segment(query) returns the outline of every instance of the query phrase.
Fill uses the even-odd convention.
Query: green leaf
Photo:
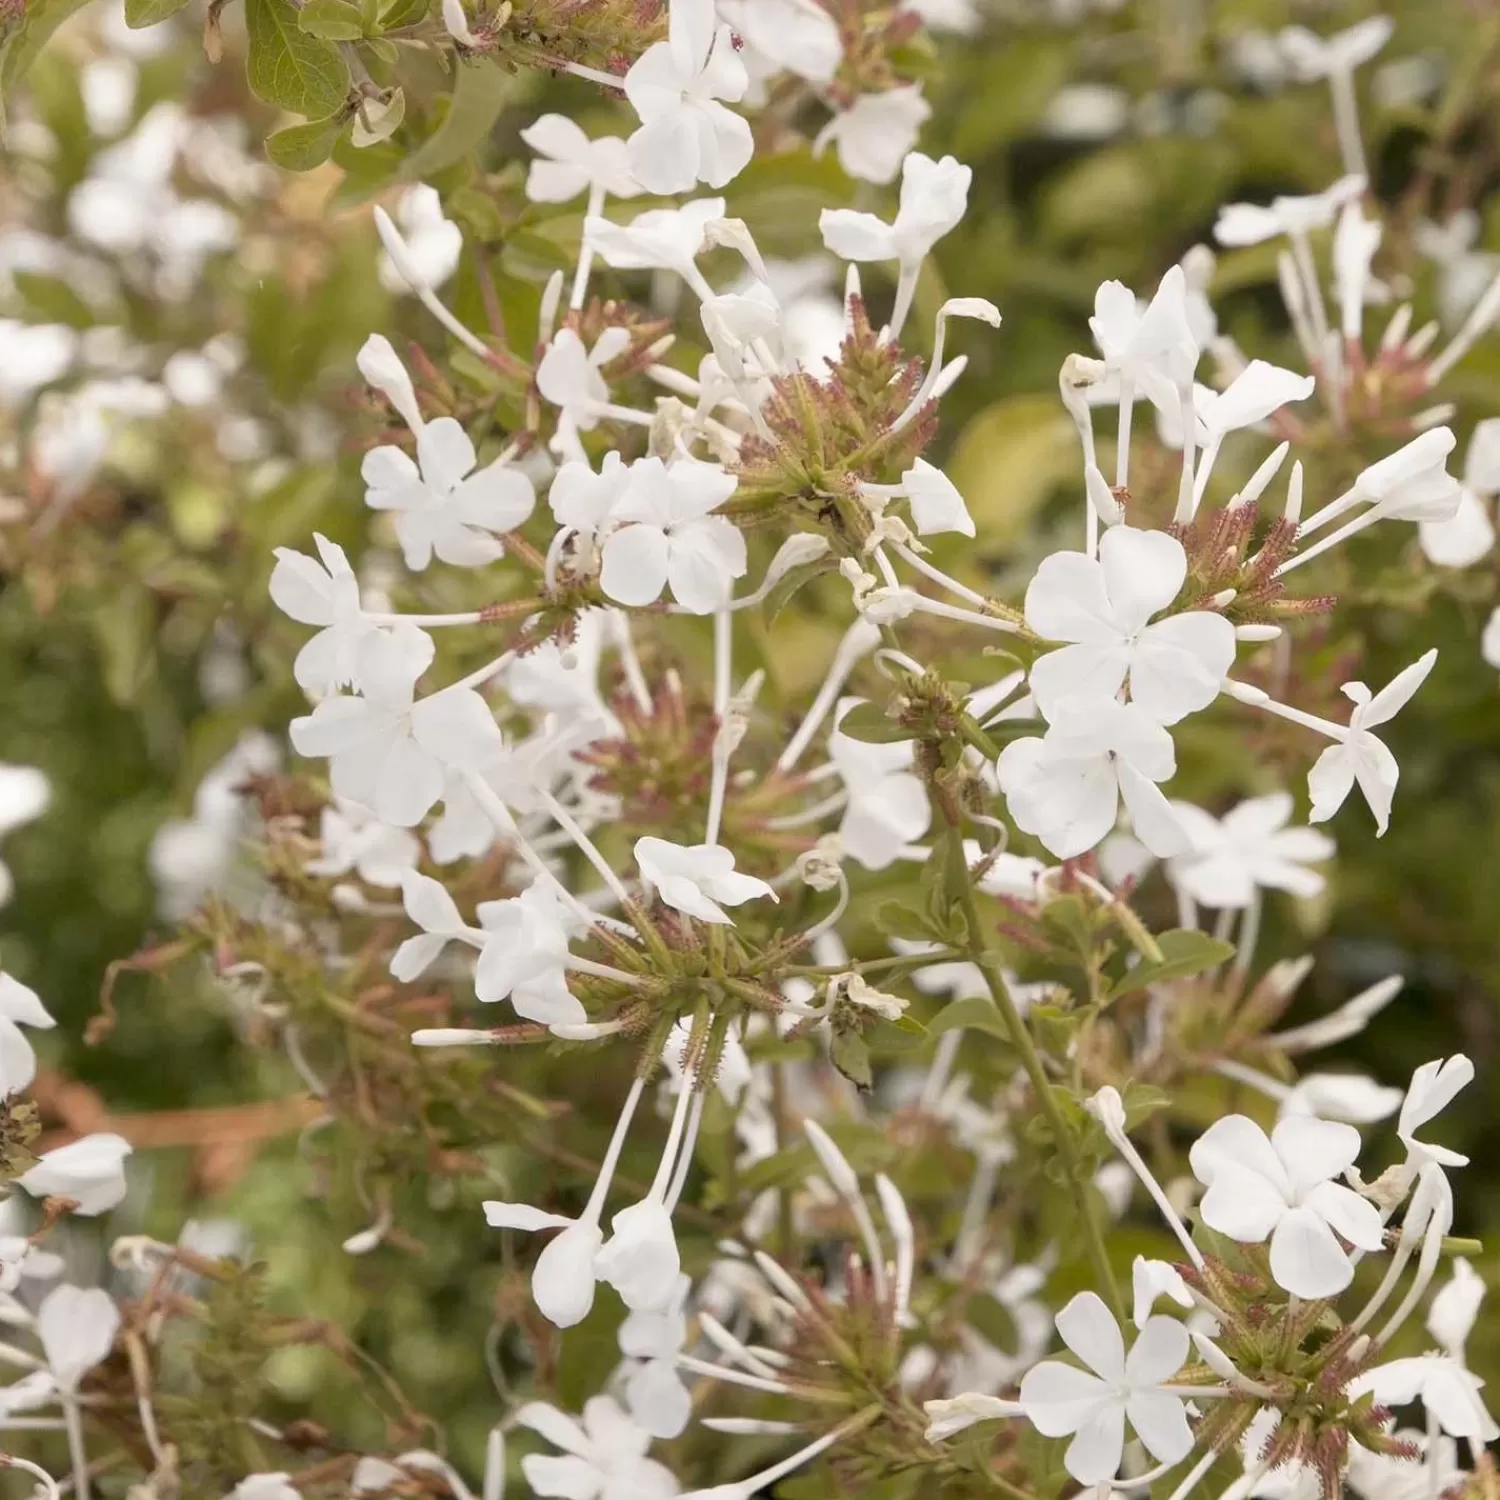
[[[519,91],[513,78],[493,63],[483,61],[472,64],[460,64],[453,93],[448,99],[446,112],[436,130],[402,165],[402,176],[408,180],[422,180],[458,161],[474,154],[490,132],[502,110],[517,99]]]
[[[47,321],[63,323],[75,328],[85,329],[98,324],[99,314],[88,305],[70,283],[62,278],[40,273],[19,270],[13,273],[13,284],[30,309]]]
[[[912,732],[887,717],[880,705],[869,702],[857,704],[839,720],[839,730],[851,738],[871,743],[890,743],[910,741]]]
[[[1018,1350],[1020,1340],[1014,1319],[1009,1309],[992,1296],[981,1293],[968,1298],[963,1304],[965,1322],[990,1343],[1004,1352],[1013,1353]]]
[[[364,34],[363,18],[358,8],[348,0],[308,0],[297,14],[298,29],[311,36],[333,42],[359,40]]]
[[[972,1029],[982,1031],[1008,1042],[1010,1034],[1002,1014],[992,1001],[985,997],[968,997],[952,1001],[943,1007],[929,1023],[927,1029],[931,1036],[957,1029]]]
[[[22,21],[7,34],[0,26],[0,128],[4,124],[3,101],[30,67],[44,44],[61,23],[82,7],[86,0],[27,0]]]
[[[989,548],[1020,533],[1058,485],[1078,483],[1077,435],[1072,423],[1051,395],[1024,393],[1003,398],[980,411],[961,432],[948,467],[948,474],[963,496]]]
[[[396,30],[413,24],[425,18],[429,9],[428,0],[395,0],[382,10],[379,17],[381,28],[386,31]]]
[[[861,1090],[868,1090],[873,1083],[869,1050],[861,1035],[856,1032],[834,1033],[830,1042],[830,1058],[839,1072]]]
[[[334,44],[304,33],[298,25],[298,10],[287,0],[245,0],[248,43],[247,76],[251,90],[262,100],[313,120],[324,120],[343,107],[349,87],[349,77],[346,65]]]
[[[133,29],[142,29],[164,21],[185,7],[189,0],[125,0],[124,11],[127,26]]]
[[[274,132],[265,139],[266,156],[276,165],[290,171],[308,171],[327,161],[339,139],[345,124],[344,116],[340,113],[326,120],[311,121]]]
[[[1157,936],[1157,943],[1164,957],[1160,963],[1143,961],[1127,972],[1110,990],[1109,998],[1114,999],[1160,981],[1191,976],[1215,967],[1234,955],[1234,946],[1195,929],[1174,929]]]
[[[877,928],[883,935],[912,941],[931,942],[938,936],[919,911],[906,902],[895,899],[883,903],[876,911],[874,921]]]

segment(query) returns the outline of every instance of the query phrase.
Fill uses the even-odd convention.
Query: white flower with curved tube
[[[357,667],[364,696],[335,695],[324,699],[310,715],[293,720],[289,732],[299,755],[328,758],[334,794],[369,808],[384,822],[398,828],[414,827],[442,796],[447,768],[481,771],[504,751],[504,742],[485,699],[472,689],[451,687],[416,701],[415,684],[434,658],[433,640],[415,626],[405,624],[369,636],[360,645]]]
[[[624,200],[638,195],[642,188],[631,173],[626,143],[618,137],[590,138],[575,121],[564,115],[548,113],[520,131],[520,138],[539,155],[530,165],[525,189],[527,198],[534,202],[562,203],[595,189]]]
[[[28,1087],[35,1077],[36,1055],[21,1026],[51,1029],[56,1023],[34,990],[0,970],[0,1096],[12,1094]]]
[[[1222,615],[1204,610],[1173,615],[1152,624],[1149,620],[1175,600],[1187,576],[1187,559],[1181,543],[1164,532],[1144,531],[1121,525],[1108,530],[1100,540],[1098,560],[1077,552],[1057,552],[1044,559],[1026,593],[1025,612],[1028,626],[1043,639],[1071,643],[1038,659],[1031,669],[1029,685],[1042,715],[1052,721],[1060,705],[1071,699],[1112,699],[1128,683],[1131,703],[1159,724],[1170,725],[1214,702],[1235,655],[1235,628]]]
[[[912,152],[904,159],[898,212],[890,225],[871,214],[852,210],[823,209],[819,226],[826,246],[832,253],[850,261],[898,261],[903,269],[918,267],[937,242],[959,224],[966,209],[973,171],[948,155],[937,161],[919,152]]]
[[[1116,1476],[1123,1458],[1127,1420],[1146,1449],[1162,1464],[1177,1463],[1189,1453],[1194,1442],[1183,1398],[1161,1389],[1186,1363],[1191,1342],[1184,1326],[1170,1317],[1148,1318],[1128,1354],[1118,1324],[1101,1299],[1091,1291],[1076,1295],[1056,1316],[1057,1329],[1065,1344],[1088,1368],[1082,1369],[1054,1360],[1043,1361],[1028,1372],[1021,1383],[1020,1403],[1031,1423],[1046,1437],[1073,1437],[1063,1460],[1068,1472],[1082,1485],[1100,1484]]]
[[[828,741],[828,755],[842,782],[848,797],[838,832],[844,852],[867,870],[882,870],[901,858],[911,844],[923,836],[931,824],[931,808],[924,782],[912,771],[915,751],[913,742],[874,743],[849,737],[836,727],[862,699],[846,698],[838,706],[834,730]]]
[[[1169,732],[1137,705],[1107,699],[1069,700],[1057,705],[1045,737],[1020,739],[1007,746],[997,761],[998,782],[1017,826],[1037,837],[1059,859],[1073,858],[1096,846],[1114,827],[1123,799],[1141,843],[1160,858],[1169,858],[1187,848],[1187,836],[1157,784],[1175,774],[1175,752]]]
[[[125,1197],[126,1185],[123,1164],[132,1149],[128,1141],[113,1132],[89,1135],[43,1154],[35,1165],[17,1179],[17,1184],[34,1197],[72,1198],[78,1206],[74,1211],[85,1216],[95,1216],[116,1207]]]
[[[378,627],[369,621],[362,610],[359,583],[342,549],[317,532],[313,535],[322,563],[284,546],[274,550],[277,561],[269,582],[270,597],[285,614],[300,623],[322,627],[302,647],[294,662],[294,678],[306,692],[321,697],[339,688],[357,685],[356,666],[361,642]]]
[[[931,108],[922,96],[921,84],[907,84],[879,92],[859,94],[849,107],[836,113],[814,139],[813,153],[820,156],[830,142],[834,145],[841,167],[851,178],[883,185],[893,181],[916,142],[921,128],[931,116]]]
[[[719,845],[682,846],[655,837],[642,837],[633,848],[643,882],[655,891],[664,904],[698,920],[720,924],[733,924],[721,905],[737,906],[765,895],[777,900],[772,888],[763,880],[735,872],[733,852]]]
[[[611,510],[615,527],[604,544],[600,584],[607,597],[632,607],[652,604],[669,585],[677,602],[694,614],[710,614],[728,599],[734,579],[744,576],[748,566],[744,535],[727,519],[711,514],[734,494],[739,480],[720,465],[682,457],[668,465],[657,458],[644,458],[632,465],[630,481]]]
[[[1288,828],[1294,802],[1289,793],[1279,792],[1241,802],[1220,820],[1187,802],[1173,802],[1174,809],[1191,842],[1191,848],[1168,862],[1167,875],[1174,885],[1202,905],[1220,909],[1249,907],[1261,889],[1283,890],[1306,899],[1318,895],[1324,887],[1323,875],[1308,867],[1334,856],[1334,841],[1310,828]]]
[[[1218,1120],[1192,1147],[1189,1160],[1196,1176],[1207,1188],[1200,1209],[1205,1224],[1242,1243],[1270,1243],[1270,1268],[1278,1286],[1307,1300],[1337,1295],[1353,1281],[1353,1266],[1337,1236],[1368,1252],[1383,1249],[1383,1223],[1374,1204],[1335,1180],[1355,1163],[1361,1144],[1358,1131],[1349,1125],[1301,1116],[1283,1118],[1268,1138],[1258,1125],[1241,1114]]]
[[[1446,472],[1446,462],[1457,442],[1450,428],[1439,426],[1423,432],[1396,451],[1362,471],[1356,479],[1352,492],[1355,499],[1366,501],[1392,519],[1440,521],[1451,520],[1457,508],[1460,483]]]
[[[378,273],[382,286],[394,295],[406,295],[414,290],[406,272],[413,272],[418,282],[432,288],[442,286],[455,272],[462,254],[463,236],[459,226],[445,217],[439,193],[429,185],[418,183],[411,186],[402,193],[394,209],[393,217],[404,243],[398,256],[391,253],[391,242],[383,228],[380,236],[386,247],[380,258]],[[377,228],[384,210],[376,208]]]
[[[1399,765],[1389,749],[1370,731],[1391,720],[1414,695],[1429,674],[1438,656],[1435,648],[1398,674],[1385,688],[1373,696],[1365,684],[1358,682],[1345,684],[1342,691],[1355,704],[1344,739],[1324,750],[1307,776],[1312,802],[1309,821],[1318,823],[1333,817],[1357,783],[1376,820],[1379,835],[1386,831],[1399,775]]]
[[[395,512],[395,527],[407,566],[416,572],[426,568],[434,555],[455,566],[478,567],[505,555],[497,534],[512,531],[525,522],[535,506],[532,482],[519,470],[499,459],[476,472],[477,454],[467,434],[456,420],[444,416],[424,425],[416,432],[417,460],[391,444],[367,452],[360,471],[367,487],[366,501],[370,508]]]
[[[522,1473],[535,1495],[573,1500],[670,1500],[678,1494],[678,1483],[669,1469],[645,1456],[652,1440],[651,1434],[634,1422],[611,1396],[595,1396],[584,1404],[582,1424],[552,1405],[536,1402],[524,1404],[513,1419],[561,1450],[562,1456],[532,1454],[521,1458]]]
[[[651,193],[666,194],[690,191],[698,181],[721,188],[746,167],[754,150],[750,124],[719,101],[739,102],[748,88],[748,74],[736,53],[732,29],[717,20],[713,0],[669,0],[668,39],[651,45],[631,66],[623,81],[624,94],[643,123],[627,141],[629,166],[636,180]]]
[[[1419,544],[1429,561],[1447,567],[1467,567],[1485,557],[1495,545],[1496,533],[1489,506],[1500,490],[1500,418],[1489,418],[1477,423],[1467,448],[1457,510],[1448,520],[1420,520],[1418,527]]]

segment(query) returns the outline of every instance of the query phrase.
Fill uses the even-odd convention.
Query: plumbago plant
[[[908,346],[929,252],[964,219],[971,171],[913,148],[920,110],[878,114],[842,95],[832,134],[847,168],[900,183],[884,212],[826,208],[815,233],[847,270],[831,328],[716,197],[755,157],[744,44],[827,48],[832,81],[865,58],[829,11],[791,4],[759,44],[760,11],[673,0],[668,7],[576,7],[571,19],[636,25],[606,53],[525,55],[623,95],[635,118],[619,138],[546,114],[528,128],[530,201],[587,203],[576,262],[552,275],[524,332],[500,308],[479,332],[441,300],[402,229],[373,210],[389,262],[448,337],[402,353],[374,331],[357,370],[389,412],[361,464],[378,540],[359,560],[322,534],[277,555],[270,597],[310,633],[293,666],[310,706],[290,724],[294,770],[233,769],[259,820],[264,889],[251,901],[212,900],[133,968],[205,965],[253,1038],[284,1051],[311,1095],[305,1138],[358,1257],[420,1249],[409,1229],[436,1202],[486,1228],[506,1266],[487,1352],[503,1396],[467,1479],[387,1376],[367,1373],[388,1442],[278,1421],[258,1372],[269,1349],[313,1342],[362,1363],[330,1323],[272,1312],[253,1270],[194,1245],[127,1236],[113,1247],[131,1289],[16,1291],[64,1270],[46,1244],[68,1214],[102,1214],[125,1197],[125,1140],[101,1133],[37,1156],[28,1027],[52,1022],[32,990],[0,980],[6,1175],[45,1206],[41,1229],[0,1240],[15,1381],[0,1400],[7,1441],[60,1434],[57,1462],[11,1456],[49,1494],[294,1496],[502,1494],[507,1481],[565,1500],[822,1495],[853,1484],[893,1497],[1494,1497],[1493,1422],[1464,1349],[1485,1291],[1459,1238],[1442,1111],[1475,1076],[1463,1055],[1422,1062],[1403,1090],[1306,1061],[1365,1028],[1402,988],[1388,978],[1306,1025],[1283,1024],[1311,962],[1257,957],[1267,903],[1319,893],[1335,844],[1315,827],[1356,797],[1385,831],[1400,779],[1383,727],[1416,713],[1436,659],[1413,622],[1409,665],[1374,687],[1350,678],[1339,594],[1371,532],[1414,523],[1431,566],[1474,560],[1491,548],[1496,435],[1481,423],[1457,479],[1445,383],[1500,314],[1497,281],[1445,345],[1401,305],[1371,330],[1384,225],[1366,179],[1351,78],[1386,28],[1280,39],[1303,74],[1328,78],[1347,174],[1317,194],[1223,208],[1219,246],[1270,245],[1303,369],[1262,360],[1219,329],[1208,293],[1215,252],[1198,246],[1145,297],[1107,281],[1058,389],[1081,449],[1076,537],[1012,589],[975,574],[951,539],[977,533],[963,496],[929,455],[967,358],[947,353],[955,319],[1005,337],[999,308],[974,297],[941,301],[926,357]],[[1220,815],[1169,796],[1178,764],[1253,732],[1268,772]],[[467,54],[538,46],[515,6],[477,16],[449,4],[443,33]],[[593,1108],[613,1119],[603,1152],[579,1152],[569,1121]],[[758,123],[777,122],[774,74]]]

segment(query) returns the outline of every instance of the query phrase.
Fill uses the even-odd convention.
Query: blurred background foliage
[[[472,63],[455,80],[418,55],[403,78],[407,117],[392,140],[297,174],[267,164],[261,142],[285,121],[245,88],[238,7],[223,10],[220,66],[206,60],[196,5],[150,32],[131,32],[97,0],[59,28],[8,101],[9,131],[0,173],[0,318],[77,329],[83,353],[44,395],[0,378],[0,761],[43,766],[54,788],[47,815],[5,839],[17,894],[0,915],[0,963],[39,989],[61,1023],[45,1040],[38,1099],[57,1130],[114,1122],[140,1142],[137,1191],[118,1215],[171,1239],[183,1218],[234,1219],[269,1256],[271,1297],[339,1322],[380,1358],[471,1459],[496,1411],[482,1328],[528,1317],[524,1289],[476,1208],[479,1191],[413,1187],[402,1246],[359,1260],[336,1249],[359,1222],[358,1185],[331,1179],[300,1134],[302,1084],[283,1058],[242,1046],[248,1023],[215,984],[124,973],[115,989],[119,1021],[92,1047],[84,1039],[110,964],[171,938],[171,917],[197,894],[153,877],[163,824],[204,842],[203,863],[249,830],[204,804],[203,777],[238,745],[250,768],[301,703],[289,670],[302,631],[273,613],[265,589],[276,545],[305,547],[314,528],[358,550],[367,526],[356,456],[380,431],[352,362],[369,331],[441,349],[431,321],[382,277],[368,202],[397,202],[413,180],[436,187],[467,248],[445,296],[473,327],[504,325],[525,360],[545,276],[574,258],[580,211],[525,203],[520,129],[549,107],[573,114],[592,132],[620,127],[612,105],[580,82]],[[1210,232],[1221,203],[1323,189],[1340,171],[1324,90],[1287,82],[1265,38],[1290,21],[1327,33],[1372,12],[1342,0],[981,0],[983,31],[941,41],[923,64],[935,113],[921,144],[974,167],[970,215],[941,245],[919,292],[916,343],[949,293],[993,299],[1006,318],[1000,333],[954,329],[971,365],[944,407],[941,447],[980,527],[938,562],[1015,588],[1076,523],[1077,449],[1055,391],[1061,358],[1089,345],[1086,319],[1103,278],[1144,288]],[[1497,595],[1496,555],[1459,574],[1415,567],[1410,531],[1387,526],[1326,569],[1344,603],[1337,634],[1306,654],[1379,684],[1431,643],[1442,648],[1438,670],[1394,736],[1403,785],[1386,839],[1352,803],[1335,825],[1340,857],[1316,905],[1276,904],[1264,954],[1318,953],[1298,1009],[1312,1015],[1392,970],[1408,975],[1407,992],[1346,1055],[1393,1083],[1424,1059],[1462,1048],[1490,1081],[1500,1060],[1500,696],[1477,639]],[[1417,312],[1452,327],[1500,257],[1500,11],[1491,0],[1392,0],[1397,36],[1360,80],[1372,179],[1390,226],[1377,271]],[[818,209],[886,201],[791,139],[731,185],[728,212],[746,219],[767,254],[791,260],[815,252]],[[1178,793],[1207,803],[1298,778],[1308,747],[1235,718],[1184,734]],[[99,397],[108,435],[88,481],[62,503],[26,459],[26,439],[87,367],[100,380],[182,390],[156,409],[138,390]],[[1297,365],[1267,246],[1222,256],[1212,290],[1222,324],[1249,353]],[[1459,1198],[1460,1230],[1487,1238],[1481,1270],[1500,1272],[1500,1107],[1484,1081],[1454,1108],[1453,1143],[1476,1158]],[[280,1407],[379,1442],[380,1421],[328,1358],[305,1348],[271,1360],[268,1391]],[[1460,432],[1500,410],[1500,339],[1489,338],[1451,381]],[[777,629],[774,661],[782,690],[804,689],[819,657],[798,644],[830,634],[813,594]],[[129,231],[81,233],[78,192],[100,176],[126,182],[148,219]],[[614,1353],[603,1313],[570,1336],[554,1389],[576,1403]],[[176,156],[119,165],[119,143],[163,103],[190,122]],[[529,1052],[506,1074],[530,1095],[589,1109],[570,1068]],[[519,1198],[541,1166],[508,1145],[487,1160]],[[1385,450],[1314,458],[1310,494]],[[1500,1324],[1493,1313],[1471,1352],[1481,1372],[1500,1376]],[[1435,259],[1432,230],[1472,211],[1476,232]],[[201,202],[232,218],[222,242],[192,221]],[[213,366],[208,400],[180,362],[184,350]],[[1261,456],[1252,444],[1220,465],[1225,485]],[[434,585],[440,608],[462,607],[463,581]],[[890,296],[879,267],[866,278],[876,303]]]

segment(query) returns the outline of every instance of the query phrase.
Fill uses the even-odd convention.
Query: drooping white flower
[[[342,549],[319,533],[313,535],[322,563],[289,548],[276,548],[277,561],[268,585],[273,602],[293,620],[321,628],[300,650],[294,662],[294,678],[306,692],[321,697],[339,688],[356,685],[356,666],[360,644],[377,627],[363,614],[359,583]]]
[[[37,768],[0,763],[0,838],[41,816],[49,804],[51,795],[49,783],[44,773]],[[0,861],[0,907],[9,901],[14,889],[13,877],[4,863]]]
[[[34,1197],[62,1197],[74,1200],[78,1205],[75,1212],[88,1216],[104,1213],[121,1202],[127,1192],[123,1164],[132,1149],[128,1141],[114,1133],[96,1133],[44,1153],[33,1167],[17,1179],[17,1184]]]
[[[526,196],[533,202],[562,203],[595,189],[621,199],[637,196],[642,188],[630,171],[626,142],[616,137],[590,138],[575,121],[564,115],[548,113],[521,131],[519,136],[539,157],[531,163],[526,184]]]
[[[631,468],[630,481],[611,510],[615,527],[604,544],[600,582],[605,594],[618,603],[641,607],[654,602],[668,585],[678,603],[695,614],[710,614],[727,600],[734,580],[747,572],[747,554],[743,535],[729,520],[713,514],[737,489],[737,478],[717,464],[681,457],[669,465],[654,457],[638,460]]]
[[[666,194],[689,191],[699,182],[721,188],[745,168],[754,152],[750,124],[719,101],[736,102],[743,98],[750,80],[737,54],[731,29],[717,20],[713,0],[670,0],[668,38],[649,47],[632,65],[623,81],[624,94],[643,123],[627,141],[629,167],[636,180],[651,193]]]
[[[526,1403],[515,1414],[515,1422],[539,1434],[561,1452],[561,1456],[527,1454],[520,1462],[525,1479],[535,1495],[573,1500],[670,1500],[678,1494],[678,1483],[669,1469],[645,1456],[652,1440],[650,1433],[634,1422],[612,1397],[596,1396],[585,1402],[581,1424],[557,1408],[541,1402]]]
[[[1172,267],[1162,279],[1150,303],[1143,308],[1132,291],[1121,282],[1111,280],[1098,286],[1090,327],[1109,372],[1118,378],[1120,390],[1143,393],[1160,411],[1181,413],[1181,389],[1190,382],[1200,353],[1189,322],[1185,273],[1180,265]]]
[[[942,470],[919,457],[902,476],[901,488],[908,501],[914,529],[922,536],[952,533],[972,537],[976,534],[974,522],[958,489]]]
[[[1092,1486],[1114,1478],[1123,1459],[1127,1419],[1145,1448],[1162,1464],[1177,1463],[1191,1451],[1193,1439],[1183,1399],[1161,1389],[1187,1362],[1190,1341],[1184,1325],[1169,1317],[1148,1318],[1128,1354],[1118,1324],[1095,1292],[1083,1292],[1074,1297],[1057,1315],[1057,1329],[1066,1345],[1088,1368],[1082,1369],[1054,1360],[1043,1361],[1027,1373],[1021,1384],[1020,1403],[1032,1424],[1046,1437],[1073,1437],[1063,1460],[1068,1471],[1080,1484]]]
[[[843,48],[838,25],[829,11],[816,0],[719,0],[719,13],[748,48],[779,69],[783,69],[811,83],[826,84],[833,79],[843,58]]]
[[[639,1362],[630,1372],[625,1385],[626,1404],[633,1419],[655,1438],[668,1439],[681,1435],[691,1417],[692,1399],[675,1362],[687,1339],[685,1304],[692,1283],[686,1275],[679,1274],[670,1298],[660,1310],[632,1310],[621,1325],[617,1336],[621,1355]]]
[[[1153,624],[1149,620],[1176,600],[1186,578],[1187,560],[1182,544],[1165,532],[1143,531],[1121,525],[1108,530],[1100,540],[1098,560],[1076,552],[1055,552],[1044,560],[1028,588],[1025,603],[1026,623],[1042,639],[1072,643],[1038,658],[1028,680],[1040,712],[1051,721],[1062,704],[1071,699],[1113,699],[1128,682],[1131,703],[1159,724],[1170,725],[1214,702],[1235,655],[1235,629],[1223,615],[1204,610],[1175,614]]]
[[[1430,1162],[1446,1167],[1458,1167],[1468,1164],[1468,1158],[1450,1149],[1419,1140],[1415,1133],[1437,1116],[1475,1077],[1474,1065],[1465,1055],[1458,1054],[1449,1058],[1436,1060],[1423,1064],[1415,1071],[1399,1116],[1398,1137],[1406,1148],[1410,1163],[1418,1166]]]
[[[678,1283],[680,1260],[669,1209],[654,1191],[640,1201],[617,1212],[612,1219],[612,1233],[595,1258],[596,1276],[616,1289],[625,1305],[633,1311],[657,1312],[669,1305]]]
[[[408,830],[389,827],[363,807],[351,802],[336,802],[324,807],[320,815],[321,854],[304,865],[305,873],[322,878],[335,878],[353,873],[368,884],[382,889],[400,886],[404,872],[415,867],[421,856],[421,844]]]
[[[1500,1437],[1500,1428],[1488,1412],[1480,1393],[1486,1383],[1455,1360],[1445,1355],[1425,1355],[1391,1361],[1354,1378],[1347,1389],[1351,1401],[1370,1393],[1380,1405],[1396,1407],[1418,1400],[1449,1436],[1487,1444]]]
[[[1467,447],[1459,501],[1455,514],[1447,520],[1420,520],[1418,527],[1419,544],[1428,560],[1441,566],[1466,568],[1486,556],[1494,546],[1496,534],[1489,506],[1500,492],[1500,419],[1490,418],[1477,423]]]
[[[1431,671],[1438,654],[1434,648],[1395,677],[1385,688],[1373,696],[1365,684],[1358,682],[1345,684],[1342,691],[1355,704],[1344,740],[1325,749],[1307,775],[1312,802],[1310,822],[1327,821],[1339,809],[1357,783],[1376,820],[1378,833],[1385,833],[1399,776],[1399,764],[1384,743],[1370,731],[1392,719],[1413,696]]]
[[[1175,751],[1168,731],[1136,704],[1107,699],[1074,700],[1057,704],[1045,737],[1018,739],[1006,747],[997,761],[998,781],[1015,822],[1026,832],[1034,834],[1059,859],[1073,858],[1096,846],[1113,828],[1123,799],[1141,843],[1160,858],[1169,858],[1187,848],[1187,837],[1157,784],[1175,774]]]
[[[882,870],[896,861],[931,825],[931,810],[924,782],[912,771],[915,749],[912,742],[876,743],[858,740],[841,732],[836,726],[862,700],[850,698],[840,702],[827,750],[848,796],[838,832],[844,852],[867,870]]]
[[[1290,794],[1279,792],[1241,802],[1220,820],[1188,803],[1172,804],[1191,842],[1190,849],[1168,862],[1167,873],[1173,884],[1203,906],[1240,909],[1251,906],[1259,889],[1278,889],[1305,898],[1316,896],[1324,887],[1323,875],[1308,867],[1332,857],[1336,847],[1330,838],[1311,829],[1288,827],[1294,808]]]
[[[425,424],[416,434],[417,461],[395,445],[383,445],[367,452],[360,471],[367,487],[366,502],[374,509],[395,512],[395,527],[407,566],[415,571],[426,569],[434,554],[442,561],[470,568],[491,562],[505,554],[497,534],[514,530],[528,519],[536,503],[533,485],[520,470],[499,459],[476,471],[477,455],[469,436],[455,419],[444,417]]]
[[[814,155],[819,155],[832,142],[843,170],[852,178],[882,185],[893,182],[909,152],[914,148],[921,128],[931,116],[931,108],[923,97],[920,84],[907,84],[877,93],[860,93],[849,107],[836,113],[814,139]]]
[[[776,899],[773,889],[763,880],[736,872],[733,852],[721,846],[705,844],[685,846],[652,837],[642,837],[633,848],[643,882],[657,893],[664,904],[699,920],[719,924],[733,924],[721,905],[736,906],[764,895]]]
[[[1362,1249],[1375,1252],[1383,1248],[1383,1224],[1375,1205],[1335,1180],[1355,1163],[1361,1144],[1358,1131],[1346,1124],[1293,1115],[1278,1123],[1269,1139],[1257,1124],[1240,1114],[1217,1121],[1191,1148],[1190,1161],[1196,1177],[1208,1188],[1200,1207],[1204,1223],[1242,1243],[1270,1243],[1270,1267],[1277,1284],[1297,1296],[1309,1299],[1336,1295],[1352,1282],[1354,1268],[1337,1236]]]
[[[462,254],[463,236],[459,226],[445,217],[440,196],[435,188],[419,183],[406,189],[396,203],[392,215],[406,247],[404,259],[419,281],[432,288],[439,287],[454,274]],[[382,286],[393,295],[406,295],[413,291],[411,281],[397,266],[387,250],[382,250],[378,270]]]
[[[781,310],[770,287],[765,282],[753,281],[745,289],[717,295],[702,302],[700,310],[704,329],[721,370],[731,381],[744,382],[771,372],[758,368],[762,362],[753,345],[762,339],[777,359],[783,339]]]
[[[8,1095],[27,1088],[34,1079],[36,1068],[36,1055],[21,1026],[49,1029],[56,1024],[34,990],[0,970],[0,1095]]]
[[[446,769],[481,771],[504,751],[504,742],[486,701],[471,688],[452,687],[416,700],[414,687],[435,656],[432,639],[417,627],[405,624],[370,635],[361,643],[357,665],[363,696],[336,695],[323,699],[311,714],[291,721],[291,740],[300,755],[328,758],[334,794],[369,808],[384,822],[400,829],[415,826],[443,794]]]
[[[570,938],[576,934],[580,919],[562,899],[556,881],[539,878],[518,897],[478,905],[476,912],[485,936],[475,971],[475,991],[480,1002],[491,1003],[508,998],[519,1016],[551,1026],[583,1023],[587,1016],[581,1004],[570,992],[565,980]]]

